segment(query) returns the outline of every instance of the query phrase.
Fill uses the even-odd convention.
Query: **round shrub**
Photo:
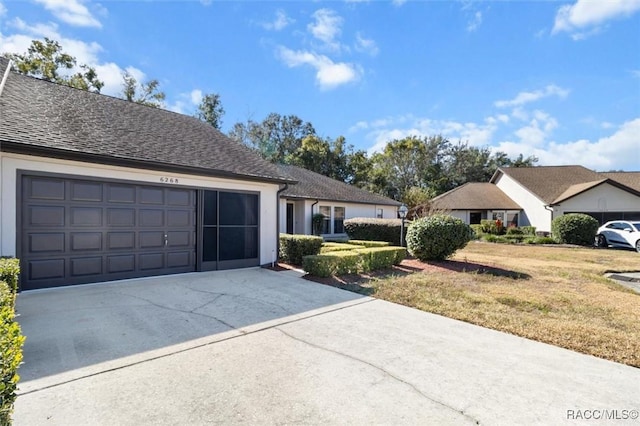
[[[406,237],[407,247],[410,253],[417,258],[424,261],[429,260],[443,260],[455,253],[455,251],[464,247],[474,236],[472,228],[460,219],[447,215],[438,214],[413,221],[409,226]]]
[[[593,245],[599,224],[597,220],[589,215],[578,213],[571,213],[555,218],[552,223],[552,234],[555,240],[560,243],[583,245]]]

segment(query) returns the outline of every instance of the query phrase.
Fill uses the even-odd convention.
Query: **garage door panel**
[[[86,201],[101,202],[103,198],[103,184],[96,182],[81,182],[83,181],[73,182],[73,180],[70,184],[71,190],[71,201]]]
[[[135,255],[131,254],[127,254],[125,255],[108,255],[106,265],[107,273],[114,273],[131,272],[135,271]]]
[[[29,251],[33,253],[40,253],[63,252],[65,251],[65,233],[32,233],[27,235]]]
[[[135,248],[135,232],[109,232],[107,238],[107,250],[114,250],[123,249],[134,250]]]
[[[130,185],[114,184],[107,184],[107,202],[114,203],[135,203],[136,199],[136,188]]]
[[[140,244],[140,248],[146,249],[151,248],[162,248],[165,244],[164,231],[145,231],[139,233]]]
[[[90,275],[103,275],[102,266],[103,260],[101,256],[95,256],[97,257],[72,258],[70,263],[71,271],[70,273],[71,277],[85,276]]]
[[[167,210],[167,225],[173,227],[188,227],[193,225],[192,220],[193,212],[186,210]]]
[[[169,189],[167,192],[167,205],[174,206],[193,206],[194,202],[193,197],[193,193],[187,190]]]
[[[135,219],[136,215],[136,210],[132,208],[127,209],[117,208],[107,208],[107,225],[112,226],[133,227],[136,223]]]
[[[139,225],[142,227],[162,227],[165,225],[164,220],[164,210],[150,209],[141,209],[139,212]]]
[[[161,269],[164,265],[164,253],[147,253],[139,255],[140,267],[141,270]]]
[[[185,247],[193,245],[191,238],[192,234],[190,231],[171,231],[167,233],[167,245],[170,247]]]
[[[168,253],[167,258],[167,266],[170,268],[181,267],[185,267],[191,264],[192,260],[191,259],[192,253],[189,251],[185,251],[183,252],[174,252]]]
[[[29,261],[28,264],[28,278],[31,280],[56,279],[65,277],[65,259],[45,259]]]
[[[139,187],[139,202],[143,204],[156,204],[160,205],[165,203],[164,196],[165,191],[161,188],[151,187]]]
[[[33,205],[28,208],[27,224],[31,227],[63,227],[65,224],[65,208],[62,206],[43,206]]]
[[[21,286],[23,290],[171,273],[194,271],[196,266],[196,231],[195,190],[81,179],[23,175],[20,182],[22,198],[20,254],[24,271]]]
[[[27,190],[27,194],[31,199],[52,200],[65,200],[65,181],[61,179],[41,178],[35,178],[30,180]]]
[[[71,232],[71,250],[75,251],[102,250],[102,232]]]
[[[94,227],[102,227],[103,209],[100,207],[70,207],[70,226],[75,227],[80,227],[78,226],[87,227],[89,226]]]

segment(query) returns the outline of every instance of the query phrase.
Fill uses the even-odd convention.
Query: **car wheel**
[[[595,240],[595,245],[598,247],[606,247],[608,246],[606,238],[604,235],[596,235]]]
[[[635,247],[637,252],[640,253],[640,240],[636,241]]]

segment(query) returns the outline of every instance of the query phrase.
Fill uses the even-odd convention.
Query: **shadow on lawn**
[[[475,263],[452,260],[429,263],[438,267],[455,272],[470,273],[485,274],[500,277],[507,277],[515,279],[531,279],[530,275],[525,273],[503,269]]]

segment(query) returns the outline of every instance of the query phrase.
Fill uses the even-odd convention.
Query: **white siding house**
[[[280,194],[280,228],[281,232],[293,234],[313,234],[312,220],[313,214],[320,213],[326,216],[321,235],[326,238],[337,238],[346,236],[343,225],[344,220],[358,217],[371,218],[397,218],[397,210],[401,203],[356,187],[295,166],[283,165],[280,169],[298,183],[289,187]]]

